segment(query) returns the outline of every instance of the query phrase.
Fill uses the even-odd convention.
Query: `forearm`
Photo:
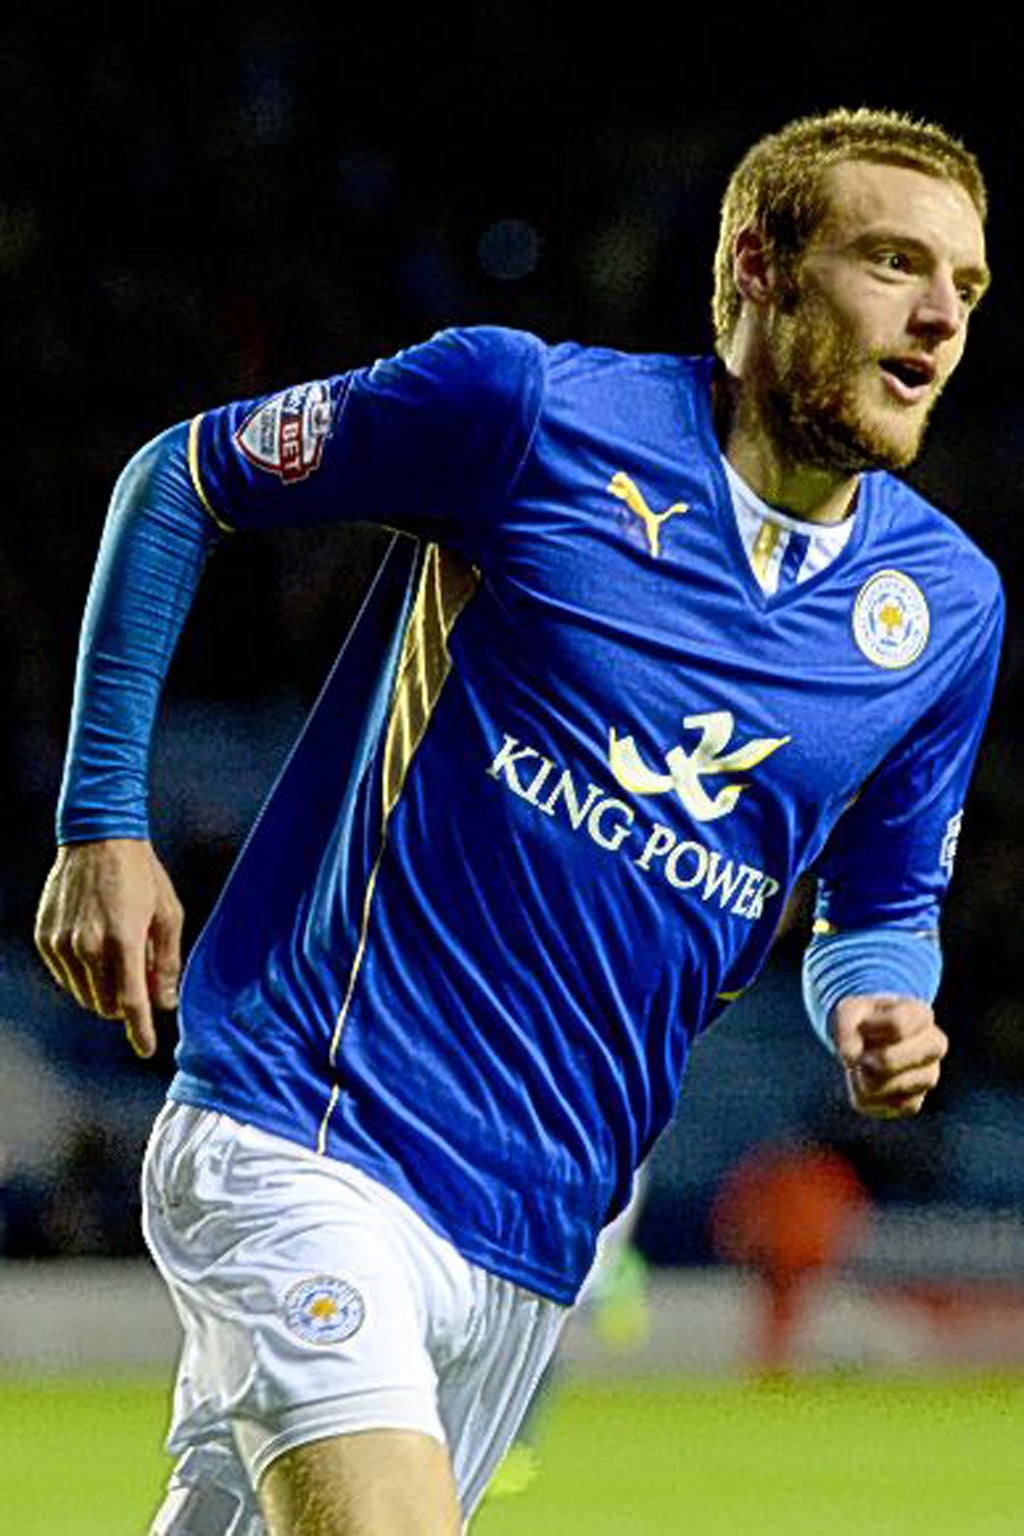
[[[209,551],[220,536],[193,489],[187,465],[187,426],[181,424],[162,434],[133,457],[115,486],[83,619],[65,771],[57,814],[57,838],[63,843],[114,837],[148,837],[148,771],[151,740],[162,686]]]

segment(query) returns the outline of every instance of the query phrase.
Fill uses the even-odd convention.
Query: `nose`
[[[932,272],[920,294],[912,318],[912,326],[916,334],[926,335],[936,340],[950,340],[957,334],[964,322],[964,308],[952,272],[940,271]]]

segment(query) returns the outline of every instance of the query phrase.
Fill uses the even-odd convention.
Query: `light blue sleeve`
[[[151,737],[162,686],[208,554],[220,536],[194,490],[188,467],[188,425],[183,423],[164,432],[132,457],[115,486],[83,617],[68,745],[57,813],[57,840],[63,844],[112,837],[148,837],[148,773]]]
[[[834,1006],[846,996],[886,994],[934,1001],[942,975],[942,953],[936,934],[882,927],[862,930],[852,930],[827,937],[815,938],[805,952],[803,964],[803,997],[810,1020],[823,1045],[835,1053],[829,1029],[829,1017]]]

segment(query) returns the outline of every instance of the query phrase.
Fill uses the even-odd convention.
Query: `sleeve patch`
[[[315,381],[287,389],[259,403],[234,432],[234,442],[240,453],[256,467],[272,474],[286,484],[304,479],[320,466],[325,441],[331,430],[333,414],[330,386],[324,381]]]
[[[942,841],[940,853],[940,865],[948,877],[952,876],[963,820],[962,808],[949,818]]]

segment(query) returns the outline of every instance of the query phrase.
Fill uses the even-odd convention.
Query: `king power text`
[[[777,879],[751,864],[727,856],[699,841],[681,836],[661,822],[641,824],[632,805],[590,781],[582,791],[568,769],[508,733],[485,772],[502,786],[545,816],[557,819],[607,852],[630,858],[637,869],[699,899],[752,923],[762,918],[766,907],[782,888]]]

